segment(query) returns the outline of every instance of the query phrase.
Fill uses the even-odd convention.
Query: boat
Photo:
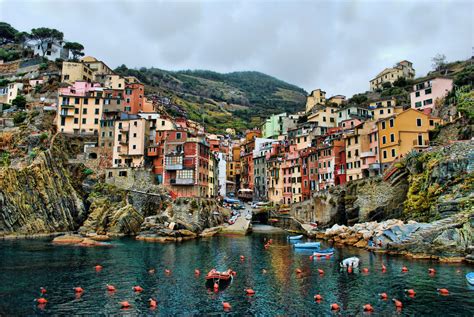
[[[474,272],[470,272],[466,274],[466,277],[467,281],[470,285],[474,285]]]
[[[228,271],[220,272],[215,269],[211,269],[213,270],[209,271],[205,278],[206,280],[206,287],[210,289],[214,289],[214,285],[217,284],[220,291],[228,287],[232,281],[235,274],[236,273],[232,270],[230,269],[226,270]]]
[[[327,248],[329,249],[322,250],[318,250],[314,252],[313,251],[313,256],[317,257],[324,256],[330,256],[334,254],[334,248]]]
[[[303,238],[303,235],[299,235],[295,236],[288,236],[288,240],[299,240]]]
[[[349,267],[356,268],[359,266],[359,262],[360,262],[359,258],[355,257],[345,258],[340,264],[340,267],[345,268]]]
[[[319,249],[321,244],[320,242],[306,242],[304,243],[298,243],[294,244],[295,249],[296,248],[303,249]]]

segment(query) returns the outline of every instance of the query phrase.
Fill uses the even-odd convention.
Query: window
[[[78,124],[79,123],[79,119],[78,118],[74,118],[74,124]]]
[[[119,171],[119,175],[117,176],[122,177],[127,177],[127,171]]]
[[[79,104],[80,102],[80,98],[75,98],[75,104]]]
[[[415,91],[415,96],[418,97],[420,96],[420,92],[418,90],[416,93]]]
[[[333,117],[331,117],[330,120],[330,122],[334,123],[335,121]]]
[[[394,127],[394,119],[390,119],[389,121],[389,125],[390,127]]]
[[[391,109],[387,109],[388,114],[390,114],[391,113]]]
[[[136,149],[136,145],[134,145],[133,144],[132,149]]]
[[[429,125],[432,126],[434,125],[434,121],[430,119],[429,121]]]
[[[386,122],[384,121],[382,121],[381,124],[382,129],[385,129],[386,127]]]
[[[423,100],[423,105],[431,105],[433,103],[432,99],[428,99],[424,101]]]
[[[86,118],[83,118],[82,120],[82,124],[86,124]]]
[[[387,157],[387,152],[385,149],[383,152],[383,158],[386,159]]]
[[[81,113],[86,114],[87,114],[87,108],[83,108],[83,112]]]
[[[431,87],[426,89],[425,90],[425,95],[430,94],[431,94],[432,90]]]
[[[133,133],[133,138],[136,138],[137,137],[137,133]]]
[[[176,134],[176,139],[181,139],[181,133],[179,132],[177,133]]]
[[[94,124],[98,124],[99,122],[98,123],[99,119],[95,118],[94,120]]]
[[[417,126],[420,127],[422,126],[422,119],[418,118],[417,117],[416,122]]]
[[[391,152],[392,157],[396,157],[396,150],[394,149],[392,149]]]
[[[384,110],[382,108],[379,112],[380,115],[383,115],[384,114]]]
[[[88,104],[88,98],[84,98],[83,104],[86,105]]]
[[[390,134],[390,142],[395,142],[395,135],[394,134]]]
[[[101,99],[97,98],[95,100],[95,105],[99,105],[100,104],[100,100]]]
[[[382,144],[386,144],[386,136],[383,136],[382,139]]]
[[[75,114],[79,114],[79,108],[75,108],[74,111]]]
[[[420,101],[421,102],[416,102],[415,105],[416,108],[418,108],[422,106],[422,102]]]
[[[347,153],[347,157],[350,158],[351,158],[351,151],[348,151]]]

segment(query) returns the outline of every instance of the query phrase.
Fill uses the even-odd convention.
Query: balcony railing
[[[362,158],[373,157],[376,155],[373,152],[369,151],[367,152],[362,152],[360,156]]]
[[[429,140],[422,140],[421,144],[418,140],[414,140],[413,142],[413,146],[418,147],[425,147],[429,146]]]
[[[171,156],[167,155],[165,158],[165,169],[168,170],[179,170],[183,169],[183,156],[177,156],[175,155]]]
[[[171,179],[170,180],[170,184],[175,185],[194,185],[194,179],[192,178],[173,178]]]
[[[374,170],[380,170],[380,164],[378,163],[371,163],[373,164],[369,164],[369,169]]]

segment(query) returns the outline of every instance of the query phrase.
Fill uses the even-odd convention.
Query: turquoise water
[[[467,272],[474,270],[473,266],[440,264],[375,254],[356,249],[337,249],[333,260],[310,260],[307,253],[297,253],[288,243],[284,235],[255,234],[245,237],[217,237],[174,244],[155,244],[139,242],[132,239],[122,239],[112,242],[113,246],[105,248],[87,248],[68,246],[54,246],[47,240],[0,241],[0,316],[63,315],[216,315],[227,314],[239,316],[246,315],[288,316],[331,315],[330,304],[337,303],[341,306],[340,315],[363,315],[363,304],[370,303],[374,308],[372,315],[393,315],[474,316],[474,291],[469,288],[464,277]],[[205,289],[204,274],[214,267],[221,270],[231,267],[238,273],[232,284],[225,290],[216,294]],[[354,255],[360,256],[363,267],[369,267],[369,274],[358,273],[349,275],[338,270],[337,260]],[[404,306],[400,314],[396,312],[393,302],[379,300],[377,293],[386,292],[390,298],[396,298],[402,301]],[[33,300],[39,297],[40,286],[47,288],[45,297],[49,302],[42,308]],[[157,298],[158,306],[154,311],[147,306],[149,297]],[[448,296],[440,296],[435,289],[447,287],[452,293]],[[264,239],[272,237],[274,242],[268,251],[263,249]],[[415,298],[406,297],[403,290],[412,288],[417,292]],[[76,298],[73,288],[80,285],[85,291],[82,296]],[[117,302],[128,300],[132,307],[123,311]],[[105,288],[106,283],[113,284],[117,289],[115,293],[109,293]],[[228,302],[233,306],[229,312],[223,312],[222,301]],[[143,293],[135,294],[131,288],[137,284],[144,288]],[[243,292],[249,286],[257,293],[250,297]],[[437,271],[436,275],[430,277],[426,271],[433,266]],[[322,303],[316,303],[313,298],[316,293],[323,296]],[[387,273],[382,273],[380,269],[382,261],[387,267]],[[104,267],[99,273],[94,270],[96,263]],[[409,273],[401,273],[401,268],[405,264],[409,269]],[[196,268],[201,270],[201,276],[197,277],[193,273]],[[294,272],[298,267],[304,272],[299,276]],[[322,276],[317,273],[319,267],[326,273]],[[153,275],[147,271],[151,268],[157,270]],[[164,273],[165,268],[172,271],[169,276]],[[243,255],[247,258],[242,262],[239,255]]]

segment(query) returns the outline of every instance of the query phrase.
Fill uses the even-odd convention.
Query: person
[[[368,245],[369,247],[373,247],[374,245],[373,236],[371,236],[368,241]]]

